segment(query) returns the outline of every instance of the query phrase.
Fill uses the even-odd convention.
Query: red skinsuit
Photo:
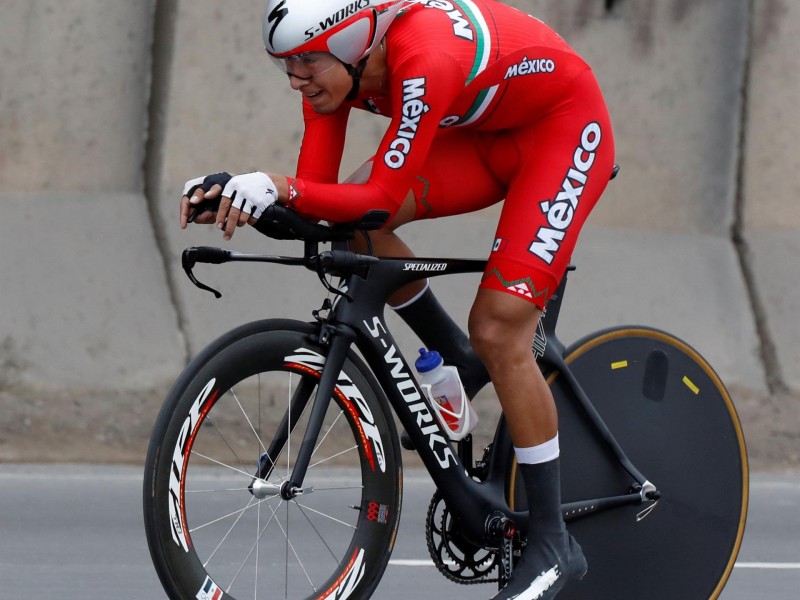
[[[376,98],[359,97],[329,115],[317,115],[304,100],[305,133],[298,164],[297,179],[290,180],[290,205],[300,212],[334,222],[354,221],[371,209],[385,209],[394,214],[411,189],[415,195],[417,219],[446,216],[478,210],[505,199],[492,250],[481,286],[518,295],[542,308],[553,293],[568,264],[581,226],[606,186],[614,164],[614,141],[606,106],[591,69],[557,34],[538,20],[506,5],[490,0],[429,0],[419,2],[395,19],[385,39],[390,94]],[[374,158],[369,180],[362,184],[336,184],[350,108],[366,109],[392,118]]]

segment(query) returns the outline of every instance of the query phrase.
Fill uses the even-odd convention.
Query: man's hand
[[[263,172],[253,172],[232,177],[222,191],[222,199],[216,215],[216,225],[218,229],[222,230],[224,239],[229,240],[233,235],[236,227],[249,223],[254,224],[262,214],[264,209],[278,200],[278,190],[272,179]]]
[[[222,191],[232,178],[230,174],[223,172],[190,180],[185,183],[179,209],[180,228],[186,228],[189,222],[194,222],[206,224],[214,223],[216,219],[215,213],[217,212],[220,203]]]

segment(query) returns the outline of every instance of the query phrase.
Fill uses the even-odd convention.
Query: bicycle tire
[[[595,333],[573,344],[565,353],[570,369],[631,461],[664,495],[649,513],[637,520],[648,504],[615,509],[570,522],[568,528],[584,549],[590,570],[580,583],[564,589],[559,598],[574,600],[620,598],[642,594],[654,600],[684,600],[717,599],[733,568],[744,534],[749,494],[747,454],[742,429],[734,406],[721,380],[703,358],[686,343],[663,331],[642,327],[618,327]],[[564,378],[552,373],[549,381],[558,409],[563,503],[623,494],[632,480],[590,425],[583,409],[573,400]],[[525,501],[513,471],[511,478],[514,504],[522,507]]]
[[[210,344],[182,373],[165,401],[155,424],[146,460],[144,486],[144,520],[151,557],[167,594],[173,599],[286,598],[370,598],[387,566],[400,520],[402,466],[397,432],[381,388],[359,357],[350,351],[343,367],[303,485],[304,494],[286,501],[271,487],[261,499],[249,490],[260,458],[278,435],[279,420],[287,411],[289,397],[308,398],[307,409],[286,437],[266,479],[279,486],[290,473],[314,399],[323,353],[312,334],[318,329],[312,324],[285,320],[266,320],[243,325]]]

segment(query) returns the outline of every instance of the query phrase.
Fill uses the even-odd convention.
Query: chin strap
[[[343,63],[353,81],[352,87],[346,98],[347,102],[354,100],[358,94],[360,87],[360,81],[367,63],[368,57],[363,57],[355,66],[349,64]]]

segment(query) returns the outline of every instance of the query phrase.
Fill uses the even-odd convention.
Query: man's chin
[[[330,94],[324,93],[324,97],[315,102],[309,99],[309,103],[316,114],[330,114],[336,111],[341,105],[343,101],[336,102],[335,99],[331,98]]]

